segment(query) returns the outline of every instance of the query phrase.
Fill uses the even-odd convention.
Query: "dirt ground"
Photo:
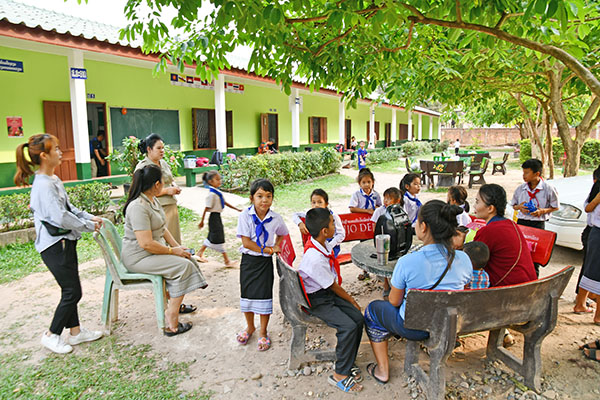
[[[119,320],[112,330],[120,342],[150,345],[168,361],[194,361],[189,368],[190,376],[182,382],[182,389],[194,389],[201,385],[207,390],[213,390],[213,399],[253,398],[266,399],[343,398],[347,396],[326,382],[333,363],[316,363],[301,371],[287,371],[287,364],[291,328],[284,320],[279,306],[277,281],[274,290],[274,310],[269,327],[273,345],[269,351],[257,352],[257,334],[244,347],[236,343],[235,333],[244,327],[243,317],[239,311],[239,269],[224,269],[220,259],[211,256],[210,263],[201,265],[210,287],[186,295],[185,303],[198,305],[198,311],[181,319],[194,321],[194,328],[186,334],[168,339],[157,330],[151,291],[129,291],[120,293]],[[568,265],[576,265],[576,271],[561,299],[557,327],[544,341],[542,348],[544,389],[542,398],[559,399],[600,399],[600,364],[584,359],[577,347],[582,342],[600,338],[600,327],[593,325],[591,315],[576,315],[572,313],[575,284],[581,263],[582,252],[557,247],[548,266],[541,271],[542,276],[551,274]],[[20,337],[12,342],[15,348],[33,349],[38,360],[48,355],[40,346],[39,337],[48,325],[60,294],[51,273],[43,272],[0,286],[0,336],[4,337],[19,328]],[[486,332],[462,339],[463,345],[454,352],[447,365],[448,398],[488,398],[492,399],[535,398],[533,393],[523,393],[516,383],[521,379],[504,365],[487,363],[485,357]],[[391,369],[390,383],[384,386],[376,384],[365,371],[366,365],[374,360],[366,335],[364,335],[357,362],[366,377],[361,397],[377,396],[381,398],[423,398],[402,372],[405,345],[403,341],[395,340],[390,341]],[[99,328],[104,284],[104,260],[98,259],[80,266],[84,295],[80,305],[80,315],[84,326]],[[363,309],[370,301],[381,298],[381,290],[377,281],[361,282],[357,280],[358,268],[350,264],[342,267],[345,288],[356,297]],[[201,212],[204,205],[205,188],[185,188],[180,198],[180,204]],[[486,181],[503,185],[510,196],[522,179],[520,170],[510,169],[506,176],[486,174]],[[326,327],[309,328],[307,344],[325,346],[335,343],[334,331]],[[397,185],[404,172],[403,166],[385,173],[376,173],[376,189],[381,193],[388,187]],[[340,188],[330,199],[333,210],[339,213],[346,212],[349,196],[358,188],[354,184]],[[225,226],[231,229],[238,214],[228,209],[223,215]],[[284,215],[298,249],[300,245],[299,235],[288,214]],[[419,196],[425,201],[435,198],[445,199],[446,193],[424,192]],[[226,193],[227,202],[246,205],[247,199]],[[522,338],[516,335],[517,343],[512,349],[516,352],[521,348]],[[230,253],[235,252],[240,243],[228,243]],[[469,190],[469,199],[472,204],[477,188]],[[343,170],[343,175],[356,176],[355,170]],[[422,354],[421,360],[426,364],[427,356]],[[23,307],[23,299],[27,299],[27,306]],[[185,243],[197,247],[201,244]]]

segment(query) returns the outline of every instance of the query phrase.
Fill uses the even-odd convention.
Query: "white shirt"
[[[456,216],[457,222],[459,226],[467,226],[470,222],[471,224],[472,220],[468,213],[466,211],[462,211],[464,212]]]
[[[587,225],[595,227],[600,228],[600,205],[597,205],[593,211],[589,213],[587,213]],[[586,199],[584,203],[584,209],[589,204]]]
[[[383,206],[382,206],[378,208],[377,208],[372,215],[371,220],[372,221],[376,223],[378,222],[379,217],[385,214],[387,207]]]
[[[265,228],[267,231],[269,236],[264,247],[270,247],[275,246],[276,236],[284,236],[289,233],[283,219],[280,215],[269,209],[263,220],[273,216],[273,220],[265,224]],[[243,236],[249,237],[252,241],[256,243],[256,226],[251,215],[257,215],[253,205],[249,209],[247,208],[243,210],[238,219],[237,233],[237,237],[240,238]],[[246,248],[242,245],[239,249],[240,253],[249,255],[270,257],[270,254],[263,254]],[[264,237],[261,234],[260,242],[264,241]]]
[[[222,208],[220,197],[216,194],[210,191],[209,192],[206,198],[206,200],[205,206],[206,206],[208,212],[214,212],[221,213],[223,210],[223,206]],[[214,189],[218,191],[218,189],[212,188]]]
[[[529,187],[528,183],[524,183],[517,187],[510,204],[513,206],[530,200],[528,193],[533,193],[534,191],[539,189],[535,196],[535,200],[532,202],[539,208],[558,208],[559,206],[558,194],[555,188],[542,179],[539,182],[533,192]],[[546,221],[550,219],[550,214],[544,214],[538,217],[535,217],[530,214],[525,214],[519,211],[517,217],[521,219],[536,221]]]
[[[416,219],[420,207],[418,206],[416,201],[411,200],[407,195],[409,193],[405,193],[404,196],[404,205],[403,207],[409,218],[412,223],[413,228],[416,224]],[[418,200],[418,195],[414,195],[410,197],[417,198]]]
[[[315,249],[309,248],[303,255],[298,271],[304,282],[304,286],[306,293],[313,293],[319,290],[329,288],[337,279],[337,274],[334,269],[330,264],[329,260],[326,256]],[[310,239],[315,246],[324,253],[331,253],[322,247],[320,243],[311,237]]]
[[[361,208],[362,209],[367,209],[366,204],[367,203],[365,198],[362,189],[360,189],[353,193],[349,203],[349,207]],[[383,204],[380,195],[374,190],[372,190],[371,193],[373,200],[375,204],[375,208],[379,207]]]
[[[326,243],[329,252],[331,252],[334,247],[340,244],[344,241],[346,234],[340,217],[336,214],[333,211],[329,210],[333,217],[335,229],[335,233],[332,239]],[[306,212],[298,212],[293,214],[292,220],[297,226],[302,222],[301,218],[306,218]]]
[[[457,141],[455,141],[454,146],[455,149],[460,148],[460,143],[457,139]]]

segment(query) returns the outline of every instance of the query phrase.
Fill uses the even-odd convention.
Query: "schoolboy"
[[[559,205],[558,194],[555,188],[543,180],[541,176],[543,166],[540,160],[531,158],[522,164],[524,183],[517,187],[512,198],[511,203],[513,209],[518,211],[517,219],[517,224],[541,229],[545,229],[545,222],[550,218],[550,214],[559,209]],[[539,275],[539,264],[534,263],[537,277]],[[530,211],[526,204],[527,203],[531,204],[536,211]]]
[[[465,289],[482,289],[490,287],[489,276],[484,269],[485,266],[489,260],[489,248],[484,242],[473,241],[465,244],[464,243],[463,250],[469,257],[473,266],[472,279],[465,287]]]
[[[345,392],[358,391],[362,390],[362,386],[358,384],[362,379],[359,368],[354,365],[360,344],[364,325],[363,318],[358,304],[339,284],[339,269],[332,252],[327,251],[326,243],[327,239],[333,237],[335,230],[333,218],[328,210],[324,208],[313,208],[307,212],[305,224],[311,236],[305,248],[305,252],[298,270],[300,276],[303,280],[304,286],[310,305],[309,312],[337,330],[336,360],[334,374],[328,377],[328,382]]]
[[[366,158],[368,154],[367,150],[365,148],[365,141],[360,141],[359,146],[360,144],[360,147],[357,152],[358,169],[360,170],[366,166]]]

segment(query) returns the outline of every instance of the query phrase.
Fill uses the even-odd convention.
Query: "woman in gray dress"
[[[173,174],[167,162],[163,159],[164,155],[164,142],[158,134],[152,133],[140,142],[138,146],[141,153],[146,155],[144,159],[137,164],[136,171],[148,165],[155,165],[159,166],[162,172],[163,189],[157,196],[158,201],[163,208],[166,216],[166,220],[167,228],[177,243],[181,244],[181,236],[179,222],[179,217],[177,207],[177,201],[174,196],[180,193],[181,189],[174,182]]]
[[[165,314],[167,327],[164,331],[165,336],[173,336],[188,331],[192,326],[191,322],[187,323],[179,323],[178,318],[184,295],[194,290],[207,287],[205,279],[198,265],[186,248],[182,247],[173,237],[167,228],[165,214],[157,198],[163,190],[162,173],[161,168],[156,165],[149,165],[135,171],[127,202],[124,207],[125,222],[122,255],[123,264],[130,271],[164,276],[170,297]]]

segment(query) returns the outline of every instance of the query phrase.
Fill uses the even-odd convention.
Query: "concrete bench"
[[[196,175],[201,174],[207,171],[212,170],[218,170],[220,166],[216,165],[210,165],[203,167],[187,168],[183,168],[186,179],[186,187],[196,187]]]

